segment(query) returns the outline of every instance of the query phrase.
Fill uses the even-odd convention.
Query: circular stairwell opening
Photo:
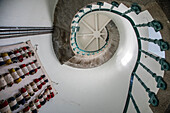
[[[107,62],[115,53],[118,47],[120,38],[119,32],[117,27],[110,16],[104,11],[100,11],[98,6],[96,2],[91,4],[86,4],[88,5],[82,8],[75,14],[68,13],[68,16],[73,17],[69,22],[65,21],[68,24],[64,23],[57,23],[57,24],[54,28],[53,41],[54,50],[57,57],[60,63],[63,64],[73,67],[78,68],[92,68],[97,67]],[[61,17],[56,17],[56,22],[59,22]],[[90,8],[87,8],[87,6],[91,6],[91,9],[95,9],[97,10],[95,11],[90,10]],[[57,27],[58,24],[62,24],[62,27]],[[63,26],[69,26],[66,30]],[[70,25],[68,25],[69,23],[70,21]]]
[[[99,13],[93,12],[86,15],[80,20],[79,25],[80,29],[77,33],[76,37],[77,45],[79,48],[85,52],[90,53],[96,52],[101,50],[105,48],[108,43],[109,37],[108,31],[106,27],[106,26],[111,20],[111,19],[104,15]]]
[[[118,47],[119,41],[119,34],[118,30],[116,26],[112,20],[108,15],[101,11],[97,11],[85,13],[80,13],[81,9],[75,16],[72,21],[71,27],[70,44],[71,48],[75,55],[65,63],[67,65],[78,68],[90,68],[97,67],[103,64],[109,60],[114,54],[116,51]]]

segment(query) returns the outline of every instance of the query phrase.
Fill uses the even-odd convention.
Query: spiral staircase
[[[102,55],[101,53],[105,51],[105,49],[109,43],[105,37],[111,38],[115,37],[109,37],[109,33],[102,29],[107,29],[106,25],[111,21],[115,23],[118,29],[120,35],[120,39],[119,44],[117,50],[113,53],[113,58],[118,59],[124,65],[128,67],[132,68],[130,76],[129,85],[125,105],[122,112],[124,113],[133,111],[128,111],[129,103],[132,110],[132,104],[137,113],[144,112],[150,112],[149,110],[145,110],[146,106],[145,107],[141,105],[138,108],[138,103],[140,103],[144,100],[140,100],[140,96],[148,99],[148,106],[150,104],[155,107],[159,105],[159,101],[156,95],[158,89],[163,90],[167,89],[167,85],[163,78],[164,71],[169,71],[169,63],[165,59],[165,51],[169,49],[169,46],[167,42],[163,41],[161,35],[157,37],[152,37],[152,34],[157,34],[163,28],[162,24],[158,21],[153,19],[148,11],[142,11],[140,6],[134,3],[129,8],[123,4],[119,4],[114,1],[110,3],[104,2],[100,2],[89,4],[81,9],[75,14],[71,24],[70,41],[70,45],[74,54],[71,58],[67,60],[64,64],[75,67],[81,68],[90,68],[94,66],[87,66],[83,65],[84,64],[92,64],[92,62],[87,60],[95,59],[97,57],[101,57]],[[154,82],[151,84],[157,86],[154,88],[151,86],[147,86],[148,83],[143,76],[151,76],[148,78],[155,80],[155,84]],[[135,90],[136,87],[132,85],[140,85],[141,85],[147,95],[142,95],[144,93],[138,94],[140,91]],[[157,50],[154,54],[154,50],[149,50],[149,46],[153,44],[152,43],[157,45],[157,48],[154,44],[153,48],[156,48]],[[152,65],[153,61],[158,63],[155,65],[156,70],[152,68]],[[115,64],[118,66],[119,65],[122,70],[127,71],[124,67],[119,64]],[[145,60],[148,56],[151,61],[150,63]],[[122,75],[122,73],[115,70],[116,75],[118,73]],[[131,66],[127,65],[130,61],[133,65]],[[105,42],[102,45],[100,42],[101,40]],[[102,17],[103,14],[107,17]],[[78,66],[82,63],[83,66]],[[102,61],[104,57],[99,60]],[[104,25],[98,25],[102,23]],[[125,28],[121,27],[125,25]],[[129,80],[125,77],[124,79]],[[105,20],[104,24],[102,22]],[[134,97],[139,98],[135,99]],[[148,87],[152,87],[152,89]],[[158,64],[161,66],[156,65]],[[92,16],[88,15],[94,15]],[[95,65],[96,66],[100,65]]]
[[[90,3],[83,1],[84,6],[77,7],[73,7],[74,14],[70,12],[71,16],[69,15],[63,16],[63,18],[69,18],[70,22],[58,17],[56,17],[58,8],[63,11],[62,8],[56,7],[54,21],[54,27],[0,27],[0,38],[18,37],[36,35],[40,35],[53,32],[52,39],[53,48],[56,56],[61,64],[67,65],[73,67],[73,71],[69,71],[70,74],[65,71],[65,67],[58,65],[57,69],[61,70],[65,73],[71,75],[63,79],[70,79],[67,82],[73,79],[84,79],[83,83],[79,82],[69,82],[74,84],[74,88],[72,85],[68,91],[75,89],[76,92],[69,96],[68,92],[59,92],[64,93],[65,97],[70,99],[67,100],[60,97],[65,102],[72,98],[77,101],[82,102],[81,110],[75,110],[78,113],[84,113],[86,112],[91,113],[100,112],[95,109],[99,109],[101,113],[136,113],[149,113],[153,111],[156,112],[155,108],[162,108],[168,113],[167,106],[165,108],[165,103],[160,102],[163,96],[158,93],[165,92],[170,89],[167,77],[169,70],[169,65],[166,52],[167,54],[169,47],[167,42],[163,40],[165,34],[160,34],[160,31],[164,29],[161,23],[153,18],[149,11],[145,10],[143,11],[144,6],[140,6],[137,4],[123,3],[114,1],[110,2],[100,2]],[[89,98],[75,99],[78,94],[76,93],[86,94]],[[43,61],[52,65],[55,58],[52,55],[48,60]],[[54,113],[55,102],[57,103],[57,98],[51,105],[51,109]],[[96,80],[91,80],[92,70],[97,74],[93,76]],[[72,5],[63,0],[63,1],[58,4],[66,4],[66,6]],[[55,70],[54,66],[52,67],[46,67],[49,71]],[[81,91],[79,87],[79,84],[84,84]],[[59,28],[57,24],[61,22],[63,26]],[[92,102],[93,98],[98,102],[97,104]],[[111,87],[111,91],[105,87]],[[89,88],[92,93],[86,91]],[[73,106],[72,111],[77,107]],[[80,105],[72,101],[76,105],[80,106]],[[94,109],[90,111],[86,108]],[[40,48],[41,53],[44,50]],[[44,45],[40,46],[45,49]],[[47,53],[43,53],[44,57]],[[66,106],[66,108],[70,108],[70,106]],[[97,83],[102,81],[102,84]],[[78,0],[75,2],[82,2]],[[107,97],[108,95],[109,99],[103,97]],[[90,103],[88,105],[84,103]],[[98,108],[99,105],[102,108]],[[97,69],[93,67],[98,67]],[[65,82],[65,84],[70,84]],[[50,47],[49,51],[51,51]],[[92,96],[88,95],[92,94]]]

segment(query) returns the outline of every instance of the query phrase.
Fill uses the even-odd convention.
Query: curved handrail
[[[76,23],[78,24],[83,17],[87,14],[92,12],[101,11],[108,11],[123,17],[129,21],[133,28],[135,32],[136,37],[138,44],[138,54],[136,63],[134,68],[132,72],[130,81],[128,93],[123,113],[126,113],[127,111],[130,99],[132,99],[132,101],[135,107],[137,113],[141,113],[140,112],[131,93],[132,91],[133,82],[134,76],[136,77],[141,84],[145,89],[148,94],[149,98],[149,103],[153,105],[153,106],[157,106],[159,103],[159,102],[154,92],[150,91],[150,90],[138,76],[136,73],[138,66],[140,65],[148,72],[154,77],[157,83],[157,88],[159,88],[165,90],[166,88],[166,84],[161,76],[158,76],[154,73],[148,68],[143,64],[140,62],[141,54],[143,53],[158,61],[161,66],[161,70],[169,70],[170,68],[169,64],[164,58],[160,58],[153,55],[143,50],[142,51],[141,40],[142,40],[150,42],[157,44],[160,46],[161,51],[164,51],[169,49],[169,47],[168,43],[163,41],[162,39],[160,40],[156,40],[148,39],[141,37],[137,28],[138,27],[146,27],[144,26],[152,27],[154,28],[156,32],[161,30],[162,28],[162,24],[158,21],[154,20],[150,22],[142,24],[136,25],[135,24],[132,18],[130,18],[127,14],[131,12],[136,12],[134,13],[139,14],[141,11],[141,7],[136,4],[132,4],[131,9],[123,13],[120,12],[112,9],[115,7],[118,7],[118,3],[114,1],[110,4],[112,4],[112,6],[110,9],[102,8],[101,5],[102,7],[104,3],[102,2],[97,2],[97,5],[99,5],[99,8],[95,9],[92,9],[92,5],[87,5],[86,7],[90,9],[90,10],[86,12],[82,9],[78,12],[82,12],[83,14],[81,17],[78,15],[75,16],[75,18],[79,18],[77,22],[74,20],[73,19],[72,23]],[[80,30],[79,29],[78,26],[74,26],[72,30],[73,31],[75,43],[77,47],[74,49],[78,48],[79,49],[77,44],[76,41],[76,31]]]

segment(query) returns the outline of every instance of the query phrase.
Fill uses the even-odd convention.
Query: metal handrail
[[[140,62],[141,54],[143,53],[158,61],[161,66],[161,69],[166,71],[170,69],[170,67],[168,61],[167,63],[165,59],[156,57],[153,55],[147,52],[142,50],[141,40],[142,40],[157,44],[161,49],[161,51],[164,51],[169,49],[169,44],[161,39],[162,40],[156,40],[148,39],[141,37],[137,28],[138,27],[153,27],[156,32],[160,31],[163,28],[161,23],[158,21],[154,20],[150,22],[142,24],[136,25],[133,20],[133,19],[128,16],[127,14],[131,12],[136,12],[134,13],[139,14],[141,11],[141,7],[136,4],[132,4],[131,9],[122,13],[113,9],[114,7],[118,7],[119,6],[117,2],[114,1],[110,4],[112,4],[112,7],[110,9],[102,8],[103,4],[102,2],[98,2],[97,5],[99,5],[99,8],[95,9],[92,9],[92,5],[91,4],[86,6],[86,8],[89,8],[90,10],[86,12],[82,9],[81,8],[79,12],[84,13],[81,16],[77,15],[74,17],[79,19],[77,21],[73,19],[72,23],[76,23],[78,26],[78,24],[83,17],[89,13],[93,12],[102,11],[106,11],[111,12],[118,15],[123,17],[129,21],[133,28],[135,32],[137,43],[138,41],[138,55],[136,63],[134,68],[132,72],[130,81],[128,93],[123,113],[126,113],[128,108],[130,99],[132,99],[132,101],[135,107],[137,113],[140,113],[140,111],[131,93],[132,93],[133,80],[135,76],[141,84],[146,90],[150,99],[149,98],[149,103],[153,105],[153,106],[157,106],[159,104],[159,100],[157,98],[155,93],[151,91],[150,90],[139,77],[136,73],[136,72],[138,68],[139,64],[148,72],[149,72],[156,81],[157,83],[157,87],[164,90],[166,89],[166,83],[163,79],[162,77],[158,76],[154,73],[148,68],[143,64]],[[72,41],[74,39],[76,46],[76,48],[73,48],[73,52],[74,51],[77,49],[79,49],[79,51],[82,51],[79,47],[78,46],[76,40],[76,33],[80,28],[77,26],[73,26],[72,29],[72,34],[74,34],[74,37],[71,38]],[[84,52],[86,52],[87,51],[83,51]]]

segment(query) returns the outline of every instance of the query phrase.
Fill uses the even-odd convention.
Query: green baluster
[[[169,49],[169,44],[161,39],[157,40],[159,39],[153,39],[141,37],[139,37],[137,38],[145,41],[151,42],[158,45],[159,46],[160,46],[161,51],[164,51]]]
[[[159,88],[163,90],[165,90],[167,87],[167,85],[161,76],[157,76],[156,73],[154,73],[148,68],[143,64],[140,62],[138,62],[146,71],[152,75],[153,78],[154,76],[156,83],[157,81],[157,88]]]
[[[72,51],[75,51],[77,47],[76,47],[72,49],[74,50]]]
[[[89,56],[90,54],[91,53],[86,54]]]
[[[79,10],[80,14],[81,12],[84,13],[84,10],[83,9]]]
[[[77,33],[80,29],[80,27],[78,25],[76,28]]]
[[[104,3],[102,2],[97,2],[97,5],[99,5],[99,10],[102,8],[100,7],[104,5]]]
[[[112,3],[111,1],[112,7],[110,8],[110,12],[114,7],[118,7],[119,5],[117,2],[113,1]]]
[[[92,5],[88,5],[85,7],[90,8],[90,11],[92,11]]]
[[[137,113],[140,113],[140,111],[135,101],[135,100],[130,92],[129,93],[130,97],[134,106]]]
[[[71,43],[71,47],[72,46],[76,43],[74,42],[75,43]]]
[[[75,39],[73,38],[75,37],[71,37],[71,40]]]
[[[159,21],[153,20],[153,21],[146,23],[136,25],[133,27],[143,27],[148,26],[149,27],[153,27],[156,32],[161,31],[159,30],[163,29],[163,27],[161,23]]]
[[[75,32],[75,27],[77,26],[72,26],[71,29],[72,27],[72,32]]]
[[[166,71],[170,69],[170,66],[168,62],[163,58],[162,57],[159,61],[159,62],[161,66],[161,70],[165,70]]]
[[[158,61],[161,66],[161,70],[165,70],[166,71],[170,69],[170,65],[169,64],[164,58],[160,58],[156,56],[154,56],[154,55],[143,50],[140,50],[141,52],[156,60],[157,61]]]
[[[79,26],[72,26],[72,32],[78,32],[80,28]]]
[[[150,98],[148,102],[154,106],[158,106],[159,102],[159,101],[156,96],[155,93],[150,91],[150,90],[138,76],[136,73],[133,73],[134,75],[138,80],[144,88],[148,94],[149,98]]]
[[[82,18],[78,15],[79,14],[75,15],[75,18]]]
[[[74,19],[72,22],[73,23],[77,23]]]
[[[77,54],[80,54],[80,51],[77,51]]]
[[[132,8],[128,10],[125,12],[121,14],[124,15],[125,15],[131,12],[136,12],[134,13],[139,14],[141,12],[141,8],[138,4],[134,3],[133,3],[131,7]]]

